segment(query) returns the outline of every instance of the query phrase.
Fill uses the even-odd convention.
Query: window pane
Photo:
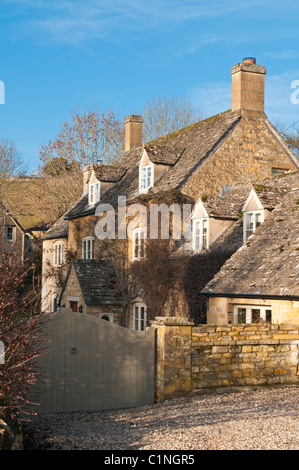
[[[134,258],[138,258],[139,246],[139,241],[138,232],[135,232],[134,235]]]
[[[237,321],[238,319],[238,324],[245,324],[246,322],[246,308],[238,308],[238,314]]]
[[[139,257],[142,258],[145,256],[145,233],[143,232],[140,233],[139,251]]]
[[[134,329],[137,330],[139,329],[139,320],[138,322],[139,316],[139,310],[137,306],[135,306],[134,309]]]
[[[258,228],[261,224],[261,213],[256,213],[255,216],[255,227]]]
[[[203,249],[207,248],[207,220],[203,220],[202,223],[202,247]]]
[[[248,238],[253,232],[253,215],[254,214],[251,213],[247,214],[246,229],[246,237]]]
[[[251,322],[254,323],[259,323],[260,321],[261,316],[260,315],[260,309],[251,309],[251,314],[252,314],[251,318]]]
[[[56,245],[54,249],[54,264],[57,265],[58,263],[58,246]]]
[[[150,188],[151,184],[151,167],[148,167],[147,170],[147,188]]]
[[[267,309],[266,312],[266,322],[271,323],[272,321],[272,313],[271,309]]]
[[[13,228],[11,227],[7,227],[6,230],[6,237],[7,241],[13,241]]]
[[[144,189],[146,188],[146,168],[142,168],[141,171],[141,188]]]
[[[199,250],[200,248],[200,225],[199,221],[195,221],[194,226],[194,248],[195,250]]]
[[[94,197],[94,188],[92,184],[90,187],[90,203],[93,203]]]

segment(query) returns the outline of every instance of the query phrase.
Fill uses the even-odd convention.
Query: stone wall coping
[[[190,321],[187,317],[155,317],[155,320],[151,322],[151,326],[194,326],[194,322]]]

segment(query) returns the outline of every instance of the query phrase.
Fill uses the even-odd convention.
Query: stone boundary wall
[[[198,390],[228,387],[253,386],[284,384],[299,384],[298,365],[299,325],[289,324],[262,324],[228,325],[211,324],[195,326],[186,319],[182,318],[165,318],[159,317],[151,325],[157,330],[156,377],[156,401],[162,401],[175,396],[186,396],[195,394]]]

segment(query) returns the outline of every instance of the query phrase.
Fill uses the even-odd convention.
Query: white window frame
[[[13,243],[15,241],[16,237],[16,227],[12,225],[8,225],[10,226],[5,226],[5,238],[6,242],[11,243]],[[10,228],[11,230],[11,237],[9,236],[8,235]]]
[[[146,193],[149,189],[153,187],[154,183],[154,166],[153,164],[149,164],[144,166],[144,165],[139,167],[139,192],[142,193]]]
[[[238,321],[238,310],[240,309],[244,309],[245,311],[246,320],[245,323],[248,324],[252,323],[252,310],[256,309],[260,310],[260,317],[261,321],[266,321],[266,311],[271,311],[271,316],[272,314],[272,308],[271,306],[249,305],[237,304],[239,305],[234,305],[234,324],[239,324]]]
[[[89,184],[89,205],[93,205],[100,200],[100,182],[98,181]]]
[[[133,329],[136,331],[145,331],[147,327],[147,314],[146,305],[143,303],[139,303],[139,302],[133,304]]]
[[[132,233],[133,237],[133,249],[132,258],[133,260],[137,260],[144,259],[145,257],[145,246],[146,234],[146,230],[143,226],[138,228],[134,229]],[[141,241],[142,243],[139,242]]]
[[[193,250],[197,251],[201,251],[209,248],[209,219],[207,218],[201,218],[199,219],[193,219],[192,224]]]
[[[253,211],[243,212],[243,238],[244,244],[247,240],[255,231],[264,221],[264,210],[257,210]],[[248,230],[248,226],[249,218],[252,217],[252,228]],[[260,220],[258,223],[257,219],[259,215]]]
[[[94,258],[94,237],[89,236],[82,238],[82,259],[89,260],[95,259]]]
[[[63,242],[58,241],[53,244],[53,266],[61,266],[64,260],[64,255],[63,250],[64,252],[64,246]]]

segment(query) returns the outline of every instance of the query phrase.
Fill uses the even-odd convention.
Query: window
[[[73,312],[78,312],[78,301],[69,301],[69,309],[70,307]]]
[[[194,220],[193,221],[193,249],[196,250],[203,250],[208,248],[208,219],[196,219]]]
[[[277,168],[272,168],[272,176],[277,176],[283,174],[285,174],[288,170],[281,169]]]
[[[85,237],[82,241],[82,259],[84,259],[89,260],[94,259],[94,238],[92,237]]]
[[[257,323],[264,322],[271,323],[272,319],[272,312],[271,307],[267,306],[263,306],[245,305],[240,306],[236,305],[234,308],[234,324]]]
[[[244,214],[244,243],[248,238],[248,237],[252,235],[255,230],[262,224],[264,218],[264,214],[263,211],[254,211],[245,213]]]
[[[97,182],[89,185],[89,204],[92,205],[99,201],[100,199],[100,184],[101,183]]]
[[[11,243],[15,241],[15,227],[13,226],[6,226],[5,229],[5,238],[7,242]]]
[[[137,331],[145,331],[146,327],[147,327],[147,323],[146,306],[143,304],[134,304],[133,307],[133,329]]]
[[[144,228],[138,228],[133,231],[133,259],[141,259],[145,257],[145,246],[146,232]]]
[[[100,313],[99,315],[99,319],[100,318],[103,320],[107,321],[111,323],[114,323],[114,314],[112,313]]]
[[[56,266],[60,266],[63,262],[63,243],[61,242],[56,242],[54,245],[54,254],[53,265]]]
[[[58,304],[59,296],[58,294],[53,294],[52,297],[52,312],[54,313],[56,312],[58,308]]]
[[[150,165],[146,166],[140,167],[139,182],[139,186],[140,192],[147,192],[153,185],[153,165]]]

